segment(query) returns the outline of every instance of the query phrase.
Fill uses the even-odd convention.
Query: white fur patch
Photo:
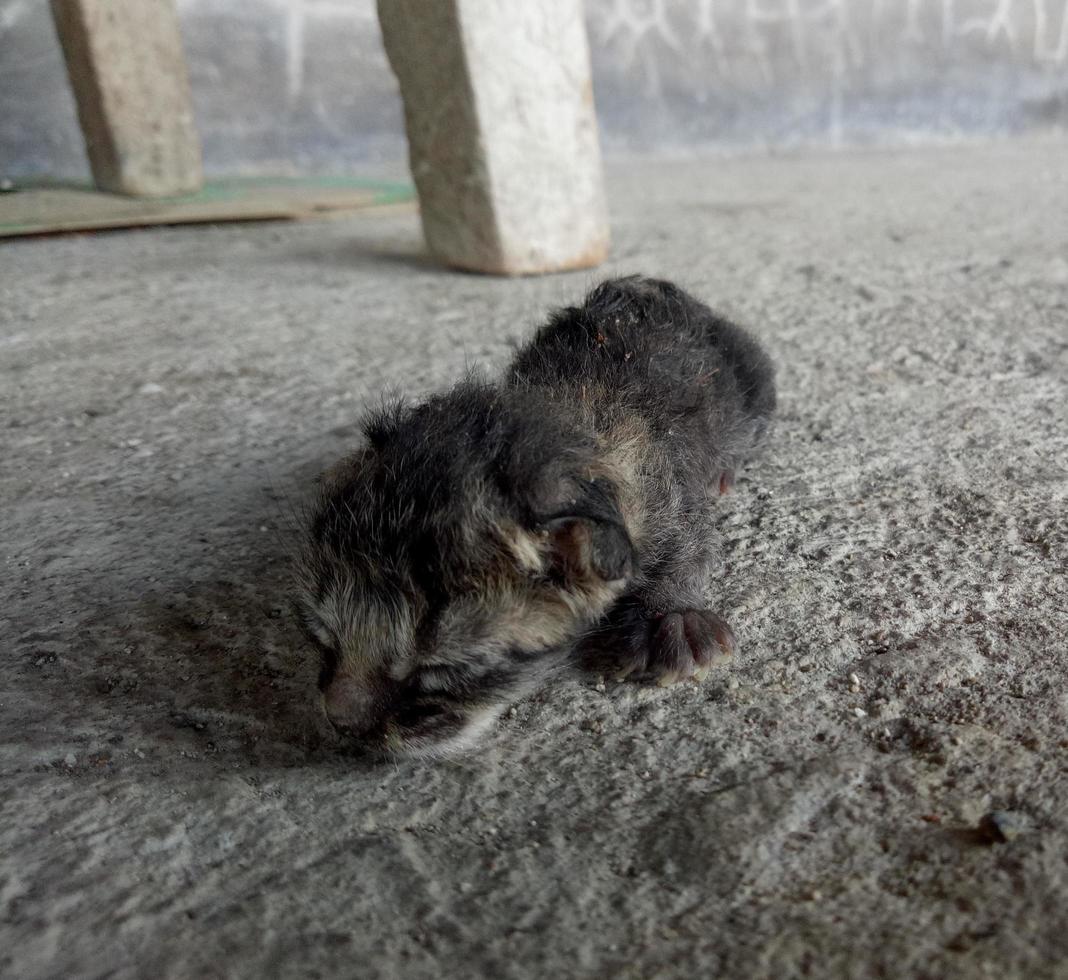
[[[430,760],[450,758],[461,754],[476,745],[498,719],[506,706],[501,705],[480,709],[471,715],[461,729],[450,737],[441,739],[429,737],[410,739],[406,739],[396,732],[392,732],[387,738],[388,747],[393,754],[409,758]]]
[[[514,524],[499,524],[493,524],[493,530],[523,570],[530,573],[540,572],[544,569],[545,559],[545,542],[542,536],[528,531]]]

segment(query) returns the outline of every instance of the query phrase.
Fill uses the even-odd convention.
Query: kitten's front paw
[[[644,672],[654,677],[660,686],[668,686],[678,681],[692,678],[697,681],[703,680],[712,667],[727,662],[734,654],[735,638],[728,624],[721,618],[708,610],[688,609],[669,612],[653,622],[649,642],[648,661]]]
[[[727,662],[733,655],[736,643],[732,630],[724,620],[708,610],[696,609],[674,610],[659,616],[651,616],[633,607],[606,628],[596,631],[585,644],[587,665],[600,669],[620,680],[633,676],[654,680],[661,686],[668,686],[682,680],[702,681],[713,667]]]

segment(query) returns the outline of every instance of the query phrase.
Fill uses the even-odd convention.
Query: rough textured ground
[[[782,413],[766,454],[722,506],[723,570],[712,603],[732,618],[743,647],[735,665],[698,686],[665,690],[570,682],[516,707],[478,754],[458,763],[369,766],[340,757],[321,729],[314,700],[315,671],[285,613],[290,516],[319,467],[352,445],[358,411],[386,384],[415,392],[450,380],[471,360],[500,364],[547,306],[576,298],[595,278],[587,274],[513,281],[449,274],[421,260],[416,215],[404,209],[335,222],[174,230],[37,240],[0,246],[3,579],[0,583],[0,975],[15,977],[940,977],[1068,977],[1068,539],[1068,145],[1045,143],[950,151],[644,166],[612,177],[616,270],[672,276],[756,328],[780,363]],[[975,826],[992,809],[1009,811],[1020,835],[991,844]]]

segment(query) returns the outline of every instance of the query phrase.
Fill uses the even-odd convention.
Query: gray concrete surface
[[[1068,129],[1068,0],[584,0],[597,106],[606,154],[788,146],[891,145]],[[383,52],[372,0],[177,0],[207,171],[212,175],[287,170],[334,172],[405,158],[399,93]],[[0,175],[86,175],[88,171],[61,60],[45,4],[34,0],[0,0]]]
[[[645,166],[610,174],[616,270],[670,275],[755,327],[781,365],[782,412],[767,452],[722,505],[723,570],[710,601],[733,621],[742,645],[737,662],[702,685],[663,690],[595,681],[564,683],[517,706],[479,752],[457,763],[364,765],[339,756],[318,725],[313,696],[316,671],[284,610],[291,521],[318,468],[353,445],[355,417],[387,385],[415,392],[453,380],[467,362],[500,363],[549,306],[572,299],[594,281],[589,272],[517,281],[446,273],[422,258],[416,213],[402,209],[333,221],[60,237],[0,245],[2,446],[0,530],[0,975],[25,980],[56,977],[1065,977],[1068,973],[1068,585],[1068,224],[1068,146],[1029,142],[976,149]],[[1010,811],[1021,833],[991,844],[974,828],[991,809]]]

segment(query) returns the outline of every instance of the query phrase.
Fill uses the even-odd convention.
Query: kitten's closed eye
[[[405,728],[412,728],[434,722],[445,717],[450,712],[446,706],[438,702],[411,701],[406,703],[399,708],[396,715],[396,723]]]
[[[320,656],[320,669],[318,681],[319,690],[323,690],[330,682],[336,674],[339,663],[339,658],[336,650],[333,645],[326,642],[321,627],[317,628],[307,619],[302,615],[298,620],[299,627],[307,640]]]

